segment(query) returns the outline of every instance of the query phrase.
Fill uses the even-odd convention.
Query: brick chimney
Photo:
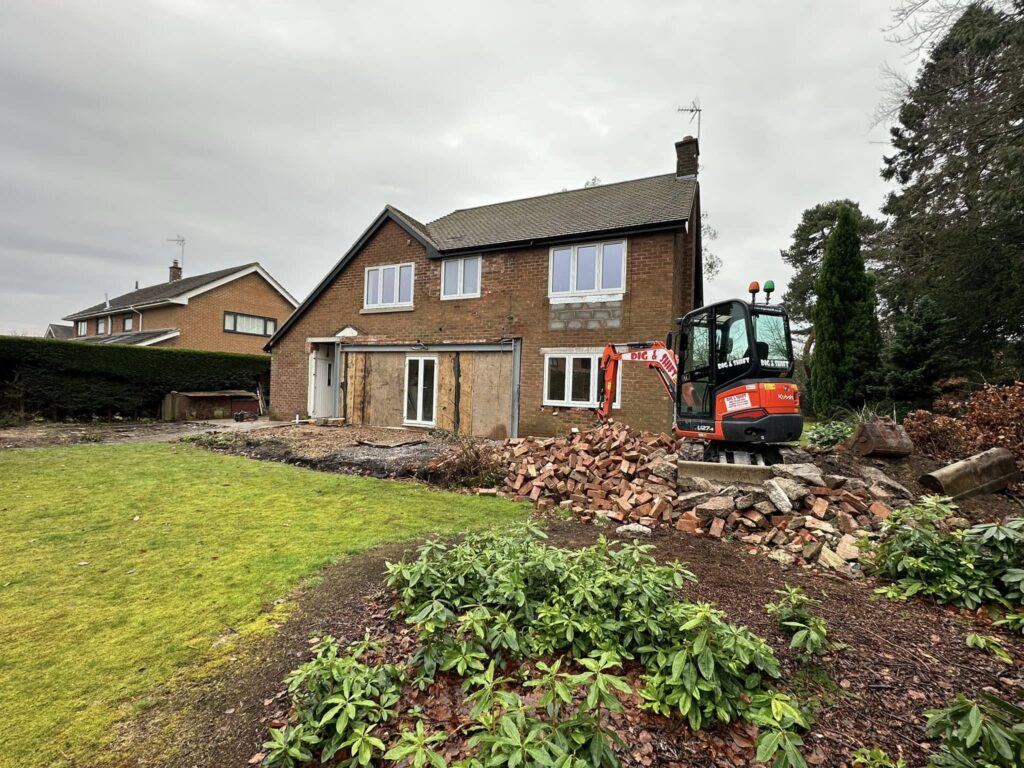
[[[169,269],[169,282],[173,282],[182,279],[182,269],[179,265],[178,260],[174,259]]]
[[[677,159],[677,164],[676,173],[677,177],[696,177],[698,173],[698,165],[699,151],[698,140],[692,136],[687,136],[675,144]]]

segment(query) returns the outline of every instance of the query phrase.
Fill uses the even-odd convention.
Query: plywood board
[[[344,412],[350,424],[360,425],[364,424],[363,394],[365,385],[365,361],[366,353],[356,352],[343,353],[345,362],[347,379],[345,396],[346,400]]]
[[[454,433],[455,398],[456,382],[454,367],[455,359],[455,353],[439,353],[436,355],[437,361],[437,376],[438,374],[435,420],[437,427]]]
[[[375,352],[365,354],[364,390],[362,396],[364,424],[378,426],[401,426],[403,421],[405,362],[405,354],[400,352]]]
[[[459,416],[459,426],[458,435],[472,435],[473,373],[475,356],[471,353],[460,353],[460,363],[459,402],[458,406]]]
[[[472,377],[472,432],[474,436],[502,439],[508,436],[510,431],[512,378],[512,357],[511,353],[491,352],[473,352]]]

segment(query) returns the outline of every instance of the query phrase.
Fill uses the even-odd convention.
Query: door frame
[[[307,385],[307,411],[310,418],[337,418],[339,402],[340,362],[340,352],[338,343],[326,341],[316,341],[312,343],[309,355],[309,363]],[[330,403],[329,414],[316,413],[318,383],[316,375],[317,360],[326,360],[332,368],[333,374],[329,386]],[[319,354],[323,347],[331,347],[326,355]]]
[[[402,409],[402,422],[404,426],[423,427],[435,427],[437,420],[437,396],[439,373],[439,363],[437,355],[423,354],[410,354],[405,357],[404,364],[404,373]],[[417,415],[423,417],[423,394],[422,379],[425,360],[432,362],[434,370],[433,377],[432,412],[430,421],[425,421],[421,419],[411,420],[407,419],[407,408],[409,393],[409,379],[410,363],[415,361],[418,365],[417,408]]]

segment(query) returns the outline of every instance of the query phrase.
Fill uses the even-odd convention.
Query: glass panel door
[[[432,426],[435,422],[436,358],[416,357],[408,357],[406,361],[405,414],[405,422],[410,424]]]

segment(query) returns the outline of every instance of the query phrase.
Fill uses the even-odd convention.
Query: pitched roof
[[[384,209],[270,339],[263,349],[269,350],[312,305],[374,234],[388,221],[394,222],[425,247],[427,258],[436,258],[462,251],[545,242],[583,236],[618,233],[650,228],[682,225],[690,216],[697,187],[696,178],[666,174],[458,210],[425,225],[390,204]]]
[[[682,222],[689,217],[697,182],[694,178],[679,178],[674,173],[579,189],[465,209],[457,210],[425,225],[424,231],[440,252],[516,243]]]
[[[52,323],[47,326],[46,331],[44,335],[49,338],[60,339],[65,340],[73,338],[75,334],[75,329],[73,325],[68,325]]]
[[[297,302],[263,270],[257,262],[246,264],[145,287],[116,297],[66,316],[64,320],[73,320],[107,312],[168,302],[222,279],[230,277],[237,273],[258,271],[294,306]]]

